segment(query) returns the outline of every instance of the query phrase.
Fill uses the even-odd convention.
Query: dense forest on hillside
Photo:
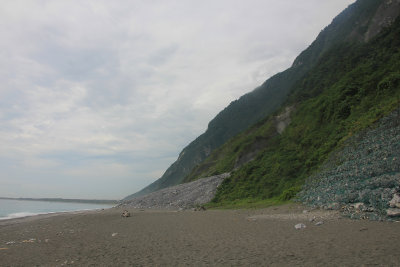
[[[225,180],[217,192],[214,203],[232,202],[245,199],[252,201],[273,198],[290,199],[299,191],[306,178],[316,171],[327,158],[331,152],[340,147],[344,141],[355,133],[370,126],[381,117],[398,107],[400,96],[400,29],[400,20],[397,20],[392,26],[367,43],[361,42],[344,42],[336,44],[324,53],[316,65],[293,86],[291,94],[283,107],[277,112],[228,142],[216,151],[202,164],[197,167],[185,180],[188,181],[214,174],[233,171],[231,176]],[[281,135],[276,130],[276,116],[284,111],[287,106],[294,110],[291,114],[291,123]],[[236,166],[239,158],[252,150],[258,152],[254,159],[240,167]]]

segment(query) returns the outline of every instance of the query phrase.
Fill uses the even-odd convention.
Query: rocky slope
[[[207,203],[213,198],[218,187],[225,178],[229,177],[228,173],[219,175],[201,179],[196,181],[166,188],[155,192],[150,193],[144,196],[140,196],[127,201],[122,202],[119,206],[125,207],[136,208],[170,209],[191,208]]]
[[[348,140],[343,148],[330,157],[320,172],[309,178],[298,196],[300,201],[308,205],[330,209],[341,209],[344,213],[353,218],[386,219],[388,217],[400,216],[400,166],[400,108],[381,120],[374,128],[366,130]]]

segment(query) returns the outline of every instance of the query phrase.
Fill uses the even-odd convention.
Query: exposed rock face
[[[331,157],[319,173],[309,178],[298,197],[303,203],[328,209],[334,206],[352,218],[387,219],[387,216],[394,217],[400,205],[400,108],[378,122],[377,127],[366,131],[348,140],[346,146]]]
[[[294,107],[286,107],[285,111],[280,114],[275,118],[276,122],[276,129],[279,134],[283,134],[282,133],[290,123],[291,121],[290,113],[294,110]]]
[[[120,206],[128,206],[132,208],[143,208],[166,209],[172,209],[189,208],[207,203],[214,197],[217,188],[225,178],[229,177],[229,173],[223,174],[201,179],[191,182],[167,188],[121,203]]]
[[[376,0],[375,3],[377,5],[376,10],[372,15],[372,17],[364,17],[355,21],[354,20],[353,30],[349,35],[347,39],[351,40],[355,39],[360,41],[367,42],[377,35],[385,28],[391,26],[400,13],[400,0]]]
[[[385,0],[380,6],[376,12],[370,23],[367,31],[364,37],[364,41],[368,41],[379,33],[382,29],[391,25],[396,19],[400,12],[400,0]]]

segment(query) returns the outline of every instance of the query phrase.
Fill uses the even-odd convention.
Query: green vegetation
[[[322,162],[349,137],[368,126],[397,106],[399,102],[399,21],[371,41],[371,24],[375,32],[388,21],[379,21],[379,18],[390,19],[388,14],[384,14],[381,7],[388,4],[382,0],[358,0],[335,18],[329,26],[322,30],[315,41],[297,57],[291,68],[275,75],[251,92],[234,101],[210,122],[207,131],[187,146],[181,153],[178,160],[171,165],[160,179],[137,193],[126,197],[125,200],[170,186],[208,176],[232,171],[231,177],[224,182],[218,192],[213,203],[224,203],[264,201],[273,198],[278,198],[283,201],[292,198],[300,189],[306,177],[317,171]],[[276,116],[285,112],[287,107],[292,109],[290,126],[280,135],[276,129]],[[378,19],[373,19],[378,12]]]
[[[219,148],[230,139],[244,131],[254,124],[259,122],[277,110],[287,98],[295,83],[306,73],[315,66],[322,54],[333,46],[346,40],[357,40],[367,32],[366,27],[382,1],[372,0],[362,0],[353,4],[334,19],[332,23],[321,32],[316,40],[303,52],[296,59],[292,68],[273,76],[256,89],[233,102],[216,116],[209,124],[207,131],[183,149],[178,160],[169,167],[160,179],[138,192],[125,198],[126,200],[170,186],[195,179],[202,173],[202,169],[193,170],[207,158],[211,152]],[[234,167],[236,158],[232,156],[231,152],[227,152],[224,157],[219,156],[218,163],[222,160],[229,162],[229,166]],[[213,173],[221,173],[224,169],[231,170],[226,163],[219,163]],[[237,142],[238,149],[252,150],[252,147],[247,147],[241,142]],[[264,145],[264,140],[259,140],[260,147]],[[261,149],[256,146],[256,150]],[[249,145],[253,143],[249,141]]]
[[[255,148],[259,150],[254,159],[233,171],[231,176],[222,183],[211,205],[238,206],[272,200],[285,201],[295,196],[308,176],[317,171],[331,152],[340,147],[343,142],[355,133],[371,125],[381,117],[398,107],[400,95],[400,28],[400,19],[389,28],[385,30],[376,38],[367,43],[349,42],[338,44],[326,51],[315,66],[295,84],[285,106],[296,108],[291,116],[292,122],[281,135],[276,132],[275,117],[279,112],[267,118],[243,133],[232,139],[216,151],[202,164],[197,167],[186,180],[192,180],[201,177],[233,170],[239,159],[247,154]]]
[[[126,200],[184,182],[184,179],[196,165],[202,162],[211,152],[218,148],[230,139],[273,112],[284,102],[290,89],[296,80],[300,78],[305,71],[306,65],[305,65],[295,71],[292,69],[277,74],[271,78],[265,83],[251,92],[234,101],[227,107],[223,110],[209,123],[207,131],[183,149],[177,161],[172,164],[166,171],[161,178],[156,181],[139,192],[124,198]]]

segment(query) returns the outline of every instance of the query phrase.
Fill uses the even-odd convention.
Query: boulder
[[[297,224],[294,226],[296,230],[298,230],[306,228],[306,225],[302,223],[298,223],[300,224]]]
[[[398,194],[394,194],[392,200],[389,201],[389,206],[392,208],[400,208],[400,194],[396,193]]]
[[[365,207],[364,203],[360,202],[359,203],[355,203],[354,206],[355,210],[359,211],[363,211],[365,208]]]
[[[387,216],[392,217],[400,217],[400,209],[398,208],[390,208],[385,212],[387,212]]]

